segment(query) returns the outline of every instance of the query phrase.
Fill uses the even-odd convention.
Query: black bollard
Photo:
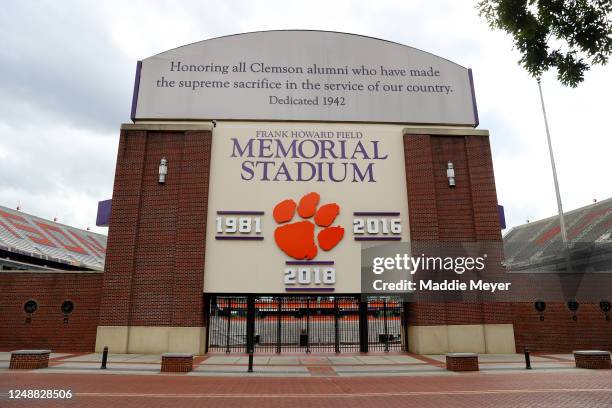
[[[253,372],[253,349],[249,350],[248,371],[249,372]]]
[[[530,357],[529,350],[526,346],[524,350],[525,359],[526,369],[531,369]]]
[[[107,364],[108,352],[108,347],[105,346],[103,350],[102,360],[101,369],[106,369]]]

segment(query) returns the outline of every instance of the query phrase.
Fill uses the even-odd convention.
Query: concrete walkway
[[[289,355],[255,355],[254,360],[254,373],[247,373],[248,356],[243,354],[212,354],[194,357],[194,371],[181,375],[194,376],[261,376],[304,377],[371,376],[415,376],[432,375],[455,376],[463,374],[445,371],[445,355],[418,355],[402,353],[371,354]],[[107,370],[100,370],[101,353],[52,353],[49,368],[35,371],[41,373],[125,374],[148,375],[176,375],[178,374],[160,374],[161,355],[127,354],[108,354]],[[485,374],[525,372],[524,356],[520,354],[479,354],[480,371]],[[539,371],[576,370],[573,355],[569,354],[531,354],[532,372]],[[7,372],[11,353],[0,352],[0,372]]]
[[[79,373],[56,373],[52,370],[23,371],[19,370],[0,372],[0,406],[4,408],[16,407],[135,408],[197,407],[226,408],[263,407],[270,408],[304,407],[328,408],[366,408],[379,407],[416,408],[437,407],[467,408],[478,407],[511,408],[522,407],[555,408],[568,407],[610,408],[612,399],[612,380],[609,370],[537,370],[505,371],[491,376],[489,371],[447,376],[339,377],[263,377],[229,376],[203,377],[179,375],[83,375]],[[54,399],[10,399],[8,390],[71,390],[71,397]]]

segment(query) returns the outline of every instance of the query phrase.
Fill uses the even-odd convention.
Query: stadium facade
[[[578,333],[595,328],[603,335],[589,338],[602,348],[610,345],[609,325],[595,304],[585,306],[589,319],[579,319],[581,330],[560,311],[543,326],[531,303],[491,302],[405,302],[399,297],[361,297],[361,245],[391,242],[496,242],[503,245],[488,131],[479,128],[471,70],[434,55],[396,43],[344,33],[290,30],[249,33],[203,41],[170,50],[138,62],[130,123],[121,126],[104,272],[85,302],[96,303],[97,319],[83,316],[83,326],[88,332],[73,349],[100,350],[106,346],[114,353],[211,352],[356,352],[402,350],[425,354],[464,351],[508,354],[538,338],[537,346],[558,349],[554,341],[563,331],[574,336],[560,347],[566,348],[592,341]],[[9,330],[30,334],[27,343],[56,349],[65,347],[35,330],[36,312],[24,323],[23,303],[15,297],[1,311],[18,317],[3,327],[0,348],[9,345]],[[79,294],[97,283],[52,272],[55,284]],[[2,278],[13,294],[21,281],[15,276]],[[21,287],[18,298],[46,288],[43,278],[41,287]],[[75,321],[78,304],[71,322],[45,323],[60,332]],[[526,324],[517,331],[518,313]]]
[[[24,348],[51,348],[55,350],[92,350],[95,342],[95,331],[98,323],[101,288],[107,241],[106,236],[89,231],[75,228],[5,207],[0,206],[0,295],[0,349],[7,350]]]

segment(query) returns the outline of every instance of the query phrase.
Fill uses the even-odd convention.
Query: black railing
[[[229,297],[219,296],[210,298],[209,305],[208,346],[208,351],[224,352],[228,353],[235,352],[245,352],[247,344],[246,328],[247,316],[247,297]]]
[[[357,352],[361,350],[380,351],[402,351],[401,333],[402,305],[400,299],[369,299],[367,306],[367,321],[360,330],[360,302],[360,298],[356,296],[273,296],[269,297],[225,296],[211,296],[209,302],[207,351],[216,352],[248,352],[249,345],[247,331],[252,318],[252,333],[254,352],[273,353],[289,352],[294,353],[330,353]],[[248,313],[249,299],[253,308],[254,312]],[[359,342],[367,337],[367,346]],[[365,315],[365,303],[362,309]],[[367,328],[367,335],[362,329]]]
[[[383,298],[374,298],[368,300],[368,339],[369,351],[400,351],[404,349],[402,340],[403,332],[402,328],[403,310],[401,299],[393,297],[385,297]]]

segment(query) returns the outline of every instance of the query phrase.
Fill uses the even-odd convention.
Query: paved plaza
[[[293,407],[527,407],[610,407],[612,402],[612,380],[609,371],[588,372],[584,370],[520,371],[513,372],[503,371],[491,376],[488,371],[435,377],[419,376],[273,378],[217,377],[200,377],[176,375],[153,375],[145,378],[138,375],[96,375],[62,374],[50,369],[37,372],[0,372],[0,405],[4,407],[148,407]],[[24,400],[8,399],[7,389],[70,389],[73,398],[62,400]]]
[[[445,355],[418,355],[402,353],[358,354],[306,354],[254,355],[254,373],[248,373],[248,356],[244,354],[213,354],[194,357],[194,370],[184,376],[291,376],[300,377],[323,376],[365,376],[440,375],[451,376],[460,374],[445,371]],[[101,353],[51,353],[49,368],[37,371],[37,373],[125,374],[150,375],[162,375],[160,371],[161,355],[135,354],[109,354],[106,371],[100,369],[102,357]],[[525,363],[523,354],[484,354],[479,356],[481,373],[490,374],[506,372],[525,371]],[[531,356],[532,371],[562,370],[581,371],[575,368],[573,356],[569,354],[537,354]],[[0,352],[0,373],[8,371],[10,352]]]
[[[222,354],[195,357],[193,371],[185,374],[160,374],[160,355],[109,354],[107,370],[100,370],[101,355],[97,353],[52,353],[49,368],[36,370],[8,370],[10,353],[3,351],[0,355],[0,407],[163,407],[167,406],[196,407],[240,407],[255,406],[278,407],[424,407],[530,407],[612,407],[612,372],[608,370],[587,370],[575,368],[573,356],[568,354],[536,354],[531,356],[532,369],[526,371],[523,354],[480,355],[480,371],[467,373],[448,372],[444,367],[445,356],[435,355],[392,354],[310,355],[259,355],[254,358],[255,368],[253,373],[247,373],[248,356],[244,355]],[[9,399],[9,390],[45,389],[70,390],[73,398],[60,400]]]

